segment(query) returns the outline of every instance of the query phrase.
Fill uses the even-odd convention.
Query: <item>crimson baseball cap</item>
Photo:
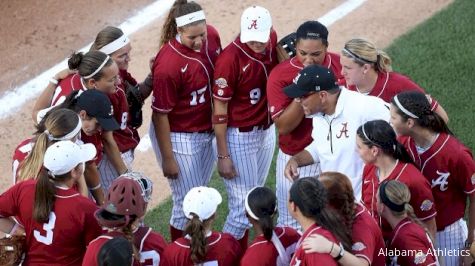
[[[325,67],[318,65],[309,65],[300,71],[294,79],[292,84],[284,88],[284,93],[291,98],[296,98],[301,97],[311,92],[315,92],[334,89],[339,87],[337,83],[334,75],[332,71]]]
[[[114,113],[112,104],[107,95],[99,90],[93,89],[88,89],[80,94],[77,103],[77,105],[80,109],[85,110],[88,115],[97,119],[100,125],[104,130],[109,131],[113,131],[121,128],[113,116]]]
[[[327,41],[328,37],[328,30],[325,25],[324,25],[317,21],[307,21],[305,22],[299,26],[296,32],[296,36],[297,40],[304,39],[316,39],[314,40],[321,39]]]

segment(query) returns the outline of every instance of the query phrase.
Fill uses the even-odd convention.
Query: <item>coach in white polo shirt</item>
[[[294,80],[294,83],[283,89],[287,95],[300,103],[304,109],[305,115],[313,117],[313,129],[312,134],[313,142],[302,151],[291,158],[286,165],[285,173],[286,177],[293,180],[299,177],[298,167],[308,165],[319,162],[322,172],[329,171],[335,171],[343,173],[351,179],[356,199],[360,199],[361,195],[363,163],[356,150],[356,131],[359,126],[368,121],[378,119],[389,121],[389,110],[384,101],[376,97],[364,95],[338,86],[331,70],[317,65],[310,65],[301,70]]]

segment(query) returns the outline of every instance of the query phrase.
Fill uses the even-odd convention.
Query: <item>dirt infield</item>
[[[0,1],[0,26],[1,45],[0,54],[1,61],[0,70],[0,97],[7,91],[24,83],[68,56],[71,52],[84,46],[95,38],[95,34],[106,25],[117,25],[151,2],[150,0],[69,1],[49,0],[42,1],[25,0],[21,1]],[[396,1],[388,0],[368,0],[360,7],[329,27],[330,35],[330,51],[338,52],[346,40],[355,37],[365,37],[374,41],[380,47],[385,47],[394,39],[412,28],[453,1],[451,0],[427,0],[423,1],[403,0]],[[225,0],[204,0],[199,2],[207,13],[208,22],[216,27],[221,34],[223,48],[227,45],[239,31],[239,20],[242,10],[253,4],[264,6],[271,11],[274,26],[280,36],[295,30],[300,23],[306,20],[317,19],[345,1],[301,0],[290,1],[276,0],[237,1]],[[19,142],[32,134],[33,126],[30,114],[34,101],[30,101],[19,110],[6,119],[0,120],[0,192],[5,190],[11,183],[11,157],[14,149]],[[162,18],[158,18],[152,23],[131,36],[133,51],[129,70],[139,81],[148,74],[148,59],[156,54]],[[169,188],[155,160],[154,154],[150,150],[145,152],[137,151],[134,168],[150,175],[155,181],[154,204],[169,195]],[[145,113],[144,126],[140,129],[141,137],[147,132],[150,119],[150,102],[144,105]]]

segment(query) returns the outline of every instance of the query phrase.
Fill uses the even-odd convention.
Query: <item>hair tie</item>
[[[398,99],[398,95],[394,96],[394,102],[400,110],[408,116],[412,118],[418,119],[419,117],[417,116],[413,113],[408,110],[402,105]]]
[[[48,137],[50,141],[53,140],[59,141],[64,140],[69,140],[76,136],[80,131],[82,127],[82,122],[78,115],[78,122],[75,128],[70,132],[61,137],[54,137],[52,134],[48,135]],[[45,133],[47,131],[46,129]]]

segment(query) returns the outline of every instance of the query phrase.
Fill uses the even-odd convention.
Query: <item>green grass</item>
[[[475,118],[474,96],[475,88],[474,82],[475,72],[475,4],[473,0],[456,0],[451,5],[411,31],[394,41],[392,45],[386,50],[393,59],[395,70],[408,75],[428,92],[435,97],[448,113],[449,117],[449,126],[456,136],[473,151],[475,147],[475,139],[472,134]]]
[[[434,96],[446,110],[450,119],[449,126],[454,131],[458,138],[473,151],[475,147],[475,139],[471,133],[474,126],[475,103],[474,99],[475,87],[474,82],[475,78],[475,15],[475,5],[473,0],[456,0],[454,3],[411,31],[397,39],[386,50],[394,60],[394,67],[396,71],[406,74],[423,87],[426,91]],[[171,199],[168,200],[149,212],[145,219],[146,223],[160,233],[169,240],[169,222],[171,210]],[[217,188],[223,194],[223,202],[219,207],[217,219],[215,223],[215,229],[220,231],[228,213],[226,193],[223,182],[215,171],[209,186]],[[274,157],[267,181],[267,187],[275,189],[275,155]]]

